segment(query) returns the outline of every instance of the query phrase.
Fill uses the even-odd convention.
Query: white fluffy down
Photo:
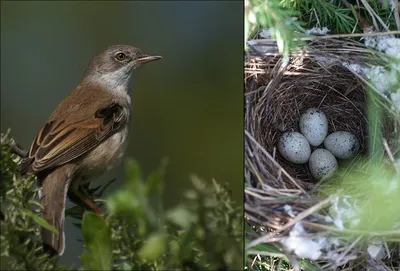
[[[334,258],[335,256],[333,252],[339,244],[338,240],[335,238],[329,238],[325,236],[317,234],[307,234],[303,227],[300,223],[296,223],[290,233],[288,237],[282,238],[280,242],[284,245],[286,249],[292,252],[293,251],[298,257],[305,258],[312,260],[316,260],[320,258],[323,250],[327,252],[328,255]]]

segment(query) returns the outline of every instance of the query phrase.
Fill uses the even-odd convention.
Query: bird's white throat
[[[124,68],[120,69],[112,72],[104,73],[100,76],[96,78],[96,82],[100,84],[106,88],[107,89],[113,92],[113,94],[117,96],[128,97],[130,102],[130,97],[128,93],[128,87],[131,76],[131,74],[130,69]]]

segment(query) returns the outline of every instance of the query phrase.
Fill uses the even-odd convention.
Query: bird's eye
[[[119,61],[122,61],[126,59],[126,55],[123,53],[120,53],[116,54],[115,58]]]

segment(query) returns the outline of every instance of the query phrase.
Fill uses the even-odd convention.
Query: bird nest
[[[351,40],[335,39],[321,39],[312,41],[291,55],[288,61],[284,61],[283,57],[277,53],[277,48],[271,43],[253,41],[250,50],[245,59],[245,172],[247,184],[245,191],[245,211],[246,221],[257,229],[257,236],[252,236],[252,245],[259,243],[275,243],[279,247],[278,241],[288,235],[295,223],[301,221],[308,233],[319,231],[335,231],[334,227],[329,226],[321,210],[329,204],[332,199],[315,196],[318,185],[312,178],[307,164],[300,165],[291,163],[284,159],[277,150],[278,142],[282,134],[289,131],[299,132],[298,126],[300,115],[309,108],[314,107],[322,109],[328,120],[328,134],[335,131],[350,131],[358,137],[360,144],[359,158],[368,154],[368,132],[366,80],[348,67],[353,64],[365,66],[373,60],[378,62],[384,59],[377,53],[367,49],[364,45]],[[332,251],[324,253],[319,257],[320,267],[328,269],[347,264],[360,256],[360,252],[351,247],[352,243],[343,239],[338,243],[336,257],[332,257]],[[395,143],[396,124],[388,116],[385,120],[385,136],[389,145]],[[295,266],[297,262],[290,254],[285,254]],[[381,97],[380,102],[385,103],[385,97]]]

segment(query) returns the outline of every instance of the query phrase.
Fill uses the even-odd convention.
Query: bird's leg
[[[94,202],[87,197],[82,194],[78,189],[79,188],[72,187],[71,186],[70,191],[78,197],[79,197],[82,202],[83,202],[98,215],[100,216],[104,215],[104,213],[101,208],[100,208],[94,204]]]

